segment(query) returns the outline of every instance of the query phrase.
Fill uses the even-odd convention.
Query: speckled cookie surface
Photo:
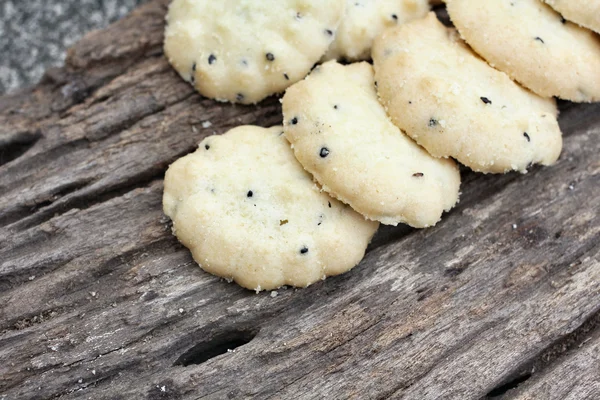
[[[345,8],[345,0],[333,0],[325,2],[318,0],[229,0],[215,1],[193,0],[174,0],[169,8],[165,33],[165,52],[170,62],[183,78],[193,84],[202,95],[219,100],[246,104],[255,103],[272,94],[280,92],[293,83],[305,77],[311,68],[323,55],[332,41]]]
[[[555,96],[577,102],[600,101],[600,36],[588,30],[566,21],[550,7],[539,0],[446,0],[447,8],[452,21],[462,36],[470,46],[493,66],[507,74],[539,95],[547,97]]]
[[[428,0],[347,0],[346,11],[333,42],[329,48],[324,58],[328,60],[335,59],[345,59],[351,61],[369,59],[373,40],[378,35],[386,28],[400,24],[413,19],[425,16],[429,9]]]
[[[445,28],[432,13],[425,18],[387,31],[375,41],[373,52],[375,72],[379,95],[394,123],[436,157],[452,157],[476,171],[492,173],[500,173],[512,170],[525,171],[531,163],[549,165],[556,161],[562,148],[561,134],[556,118],[557,112],[554,100],[539,97],[518,85],[505,74],[491,67],[472,52],[458,36],[455,30]]]
[[[256,290],[269,290],[284,285],[303,287],[328,276],[342,273],[350,269],[360,261],[371,238],[378,226],[320,190],[295,158],[289,144],[282,133],[282,127],[263,128],[252,126],[240,126],[221,136],[211,136],[201,142],[197,151],[178,160],[166,172],[163,202],[164,211],[173,221],[174,232],[180,241],[191,250],[193,257],[204,270],[227,279],[232,279],[242,286]]]
[[[292,144],[297,159],[309,171],[328,193],[350,205],[357,211],[370,219],[393,225],[404,223],[420,228],[435,225],[439,220],[443,211],[451,208],[458,200],[460,177],[456,163],[451,160],[434,158],[404,134],[392,123],[378,100],[374,86],[372,66],[365,62],[345,66],[330,60],[315,70],[304,80],[290,87],[283,98],[284,129],[286,137]]]
[[[600,1],[596,0],[543,0],[549,5],[557,11],[562,14],[563,17],[584,27],[600,33]]]

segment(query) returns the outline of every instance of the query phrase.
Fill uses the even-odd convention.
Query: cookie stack
[[[576,101],[600,100],[600,41],[596,34],[566,21],[540,0],[487,1],[447,0],[449,14],[459,30],[445,28],[429,10],[427,0],[338,0],[327,2],[304,0],[225,0],[221,2],[175,0],[170,7],[165,37],[165,52],[175,69],[203,95],[220,100],[249,104],[287,89],[282,99],[283,126],[268,128],[245,126],[203,140],[197,151],[178,160],[166,172],[163,211],[173,220],[173,231],[205,270],[256,291],[274,289],[283,285],[306,286],[318,280],[347,271],[360,261],[379,223],[423,228],[435,225],[459,200],[460,176],[456,160],[474,170],[486,173],[525,172],[533,164],[552,165],[563,147],[554,96]],[[599,22],[563,1],[547,1],[584,26],[597,27]],[[334,60],[359,61],[371,57],[374,65],[364,62],[343,65]],[[311,70],[314,62],[329,60]]]

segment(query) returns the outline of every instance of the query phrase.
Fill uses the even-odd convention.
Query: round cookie
[[[374,43],[373,56],[379,96],[393,122],[436,157],[452,157],[476,171],[491,173],[499,173],[515,170],[525,172],[531,163],[552,164],[558,159],[562,146],[561,132],[556,119],[557,112],[555,101],[537,96],[518,85],[502,72],[496,70],[478,57],[461,41],[455,30],[445,28],[431,12],[427,17],[384,32]]]
[[[554,96],[577,102],[591,102],[600,100],[600,37],[592,32],[566,21],[550,7],[539,0],[496,0],[492,1],[470,0],[446,0],[447,8],[452,21],[466,42],[494,67],[507,73],[514,79],[541,96],[548,97]]]
[[[600,33],[600,2],[591,0],[543,0],[549,5],[558,12],[562,14],[563,17],[584,27]]]
[[[165,177],[163,203],[164,213],[173,220],[173,230],[180,241],[190,249],[195,260],[207,272],[235,281],[242,286],[257,291],[274,289],[283,285],[304,287],[318,280],[347,271],[360,261],[370,240],[378,226],[320,190],[296,160],[280,127],[264,128],[253,126],[240,126],[223,135],[208,137],[201,142],[197,151],[178,160],[170,166]]]
[[[164,49],[169,61],[183,78],[193,84],[198,91],[205,96],[219,100],[246,104],[255,103],[272,94],[280,92],[293,83],[305,77],[312,67],[323,55],[332,41],[345,8],[345,0],[333,0],[325,2],[318,0],[225,0],[219,1],[175,0],[171,3],[166,19]]]
[[[435,225],[441,219],[441,214],[454,206],[459,199],[460,175],[456,164],[453,160],[434,158],[397,128],[390,120],[376,95],[372,66],[365,62],[343,66],[331,60],[316,69],[304,80],[288,88],[283,98],[284,130],[287,139],[291,142],[297,159],[309,171],[328,193],[346,203],[367,218],[396,226],[400,222],[419,228]]]
[[[347,0],[346,11],[335,37],[324,58],[325,60],[342,59],[352,61],[369,59],[372,45],[374,38],[382,32],[385,28],[401,24],[413,19],[425,16],[429,9],[428,0]]]

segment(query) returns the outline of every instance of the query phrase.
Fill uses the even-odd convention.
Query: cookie
[[[550,7],[539,0],[496,0],[492,1],[470,0],[446,0],[447,8],[452,21],[465,41],[480,55],[494,67],[505,72],[520,83],[541,96],[548,97],[554,96],[577,102],[591,102],[600,100],[600,37],[592,32],[566,21]]]
[[[345,0],[332,0],[325,2],[318,0],[226,0],[220,1],[174,0],[169,7],[165,32],[164,51],[170,62],[182,78],[190,82],[204,96],[223,101],[246,104],[255,103],[272,94],[281,92],[290,85],[305,77],[315,63],[323,56],[334,37],[345,8]]]
[[[543,0],[566,19],[598,33],[600,33],[600,2],[588,0]]]
[[[555,100],[540,97],[519,86],[504,73],[491,67],[468,48],[453,29],[446,29],[431,12],[427,17],[384,32],[374,43],[373,58],[379,96],[395,124],[436,157],[452,157],[476,171],[491,173],[499,173],[515,170],[525,172],[531,163],[550,165],[558,159],[562,145],[561,133],[556,119],[557,113]]]
[[[347,0],[346,11],[333,42],[329,48],[324,58],[325,60],[342,59],[350,61],[369,59],[373,40],[378,35],[386,28],[400,24],[413,19],[425,16],[429,9],[428,0]]]
[[[195,260],[207,272],[236,282],[244,287],[258,291],[274,289],[283,285],[304,287],[325,277],[342,273],[350,269],[360,261],[370,240],[378,226],[320,190],[296,160],[280,127],[264,128],[253,126],[240,126],[223,135],[208,137],[201,142],[197,151],[178,160],[170,166],[165,176],[163,206],[165,214],[172,219],[174,232],[180,241],[190,249]]]
[[[331,60],[316,69],[304,80],[288,88],[282,100],[283,107],[285,136],[292,144],[296,157],[321,185],[323,189],[370,219],[393,225],[404,223],[419,228],[435,225],[440,219],[443,212],[454,206],[458,199],[460,182],[460,175],[456,163],[452,160],[434,158],[398,129],[390,120],[377,98],[371,65],[365,62],[343,66]]]

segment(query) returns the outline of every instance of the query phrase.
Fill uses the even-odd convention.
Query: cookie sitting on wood
[[[197,151],[174,162],[166,172],[163,205],[165,214],[173,220],[173,230],[180,241],[191,250],[193,257],[203,269],[213,274],[235,281],[242,286],[256,291],[274,289],[283,285],[306,286],[325,277],[342,273],[354,267],[363,257],[367,246],[378,226],[320,190],[296,160],[281,127],[264,128],[252,126],[240,126],[223,135],[209,137],[201,142]]]
[[[541,96],[549,97],[553,96],[576,102],[591,102],[600,101],[600,37],[596,34],[567,21],[546,4],[539,0],[446,0],[448,12],[454,24],[462,37],[471,47],[494,67],[505,72],[517,81]]]
[[[434,158],[397,128],[390,120],[378,99],[374,84],[372,66],[365,62],[344,66],[332,61],[317,68],[304,80],[290,87],[283,98],[284,127],[285,135],[292,144],[296,156],[305,169],[310,172],[328,193],[353,207],[357,211],[369,218],[387,224],[406,223],[414,227],[422,228],[434,225],[439,221],[443,212],[454,206],[458,199],[460,182],[460,174],[454,160]]]
[[[550,165],[556,161],[562,148],[561,132],[556,119],[557,113],[555,101],[537,96],[515,83],[505,74],[491,67],[472,52],[460,39],[456,31],[445,27],[438,21],[433,12],[427,17],[384,32],[374,43],[373,57],[379,96],[393,122],[436,157],[452,157],[476,171],[491,173],[499,173],[515,170],[525,172],[530,164]]]
[[[203,95],[217,100],[248,104],[255,103],[272,94],[280,92],[293,83],[305,77],[311,68],[323,55],[332,41],[344,11],[345,0],[333,0],[325,2],[318,0],[226,0],[212,1],[190,0],[174,0],[170,6],[167,18],[164,48],[169,61],[183,78],[191,83]]]

